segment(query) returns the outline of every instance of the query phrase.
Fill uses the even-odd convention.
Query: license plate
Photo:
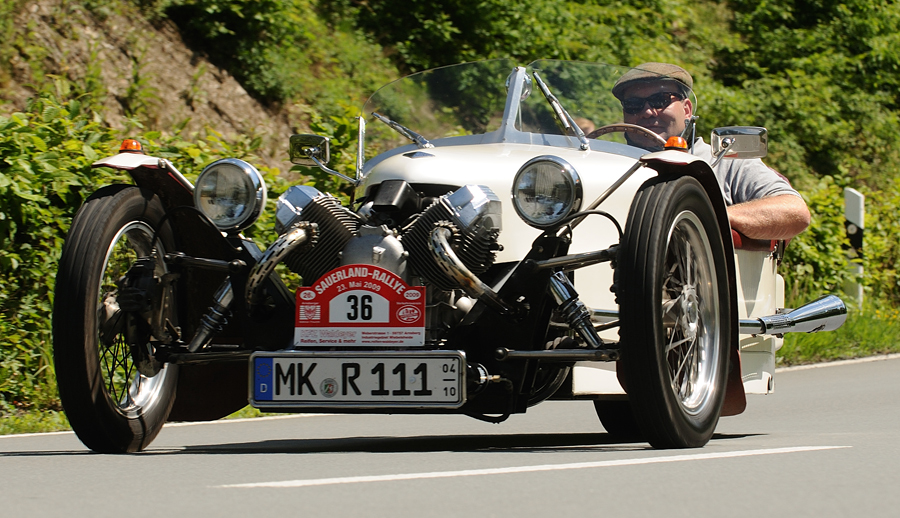
[[[460,351],[424,351],[412,353],[382,352],[352,352],[289,352],[255,353],[251,358],[251,405],[258,408],[273,407],[325,407],[368,408],[391,407],[422,408],[459,408],[465,401],[465,360]]]

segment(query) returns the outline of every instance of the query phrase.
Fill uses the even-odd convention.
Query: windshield
[[[500,133],[494,141],[517,142],[527,138],[515,133],[551,135],[567,135],[577,141],[576,132],[565,129],[562,114],[552,106],[536,83],[535,72],[546,85],[561,107],[586,134],[604,125],[623,122],[622,104],[611,92],[614,84],[629,68],[603,64],[552,60],[538,60],[522,68],[510,60],[490,60],[449,66],[420,72],[392,82],[375,92],[364,107],[367,126],[367,146],[376,153],[400,145],[410,144],[412,138],[403,135],[405,129],[422,136],[430,146],[436,140],[469,135]],[[602,138],[625,143],[622,133],[613,133]],[[385,118],[402,127],[391,129],[385,122]],[[439,142],[438,145],[453,145],[453,142]],[[522,81],[521,89],[516,87],[515,81]],[[520,92],[519,98],[513,98],[514,92]],[[696,112],[696,97],[692,96]]]

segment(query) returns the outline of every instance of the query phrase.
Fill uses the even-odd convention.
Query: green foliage
[[[847,320],[843,326],[837,330],[825,333],[793,333],[785,335],[784,345],[778,352],[778,365],[795,365],[840,360],[900,352],[900,345],[896,339],[900,334],[900,309],[881,309],[876,305],[868,305],[862,312],[851,307]]]
[[[896,308],[900,307],[900,233],[900,214],[897,209],[900,205],[900,178],[894,178],[892,184],[883,191],[866,192],[866,219],[865,223],[863,264],[867,291],[866,296],[882,303],[886,303]]]
[[[315,112],[340,116],[346,102],[360,102],[352,97],[363,95],[389,79],[389,68],[378,47],[369,42],[364,35],[355,31],[336,31],[319,17],[312,15],[318,2],[314,0],[134,0],[154,12],[175,22],[193,47],[206,53],[215,64],[229,70],[254,96],[270,103],[294,104],[302,117],[312,110],[308,106],[316,106]]]
[[[77,91],[69,82],[59,78],[30,102],[26,111],[0,118],[0,337],[0,414],[30,407],[53,408],[57,405],[51,348],[50,315],[52,311],[54,277],[64,238],[73,216],[84,200],[99,187],[114,183],[132,183],[127,175],[104,168],[91,168],[91,162],[114,153],[118,139],[93,110],[91,96]],[[138,137],[149,154],[170,159],[188,178],[194,178],[210,162],[227,156],[241,158],[257,164],[262,139],[251,134],[228,141],[211,128],[202,134],[186,136],[150,131]],[[244,233],[266,243],[274,240],[274,202],[288,186],[276,168],[260,166],[270,192],[268,209],[256,224]]]
[[[900,139],[897,132],[900,95],[900,5],[890,0],[856,0],[838,2],[830,0],[755,0],[732,3],[736,13],[733,27],[743,39],[718,48],[714,72],[716,79],[745,99],[754,99],[754,103],[738,103],[733,109],[755,118],[757,124],[768,126],[777,140],[792,144],[794,149],[788,162],[792,169],[802,162],[818,175],[851,176],[874,187],[886,186],[900,162]]]
[[[680,0],[620,1],[599,0],[578,2],[555,0],[443,0],[427,3],[396,0],[376,0],[363,3],[344,0],[323,3],[321,9],[333,18],[353,19],[356,25],[371,34],[379,44],[395,52],[394,60],[402,69],[417,70],[479,59],[512,57],[524,63],[537,59],[567,59],[603,61],[626,64],[658,59],[671,59],[683,49],[697,50],[696,37],[688,29],[697,25],[693,20],[709,20],[709,7],[716,4],[697,4]],[[697,31],[700,38],[712,37],[707,32]]]
[[[171,0],[162,3],[167,16],[179,23],[183,33],[191,44],[203,48],[214,63],[236,72],[235,77],[266,99],[287,99],[295,93],[289,86],[278,80],[279,69],[269,66],[273,60],[272,51],[275,44],[295,45],[303,43],[287,30],[287,25],[281,23],[286,6],[291,3],[274,0]]]
[[[53,278],[62,242],[72,217],[84,198],[100,186],[121,180],[118,176],[90,168],[90,164],[109,150],[112,133],[102,125],[93,109],[90,96],[79,92],[63,79],[57,78],[27,104],[27,111],[0,118],[0,335],[3,339],[0,355],[0,402],[2,406],[51,403],[55,396],[53,380],[48,316],[52,309]]]
[[[4,416],[0,421],[0,435],[32,433],[39,433],[69,430],[70,428],[66,415],[60,411],[39,409],[41,410],[20,411],[13,414]]]
[[[61,0],[42,21],[66,35],[66,15],[84,7],[100,20],[122,10],[123,2],[132,2],[154,21],[174,20],[194,49],[236,76],[251,93],[283,112],[294,125],[331,137],[332,168],[352,177],[355,167],[357,117],[363,97],[402,72],[485,58],[511,58],[523,65],[536,59],[558,58],[634,65],[646,61],[669,61],[685,66],[694,74],[702,135],[715,126],[742,124],[767,126],[772,139],[768,163],[788,176],[804,195],[814,216],[811,228],[791,242],[782,269],[787,281],[789,306],[838,290],[851,277],[846,259],[841,187],[854,185],[868,196],[862,278],[870,305],[852,315],[844,330],[823,335],[790,335],[782,352],[787,363],[889,351],[898,333],[896,308],[900,306],[900,215],[900,178],[900,4],[889,0],[621,0],[437,0],[429,3],[386,0]],[[104,124],[97,101],[103,93],[99,70],[89,69],[79,87],[47,73],[45,62],[52,51],[30,36],[36,27],[16,25],[14,17],[28,3],[14,0],[0,4],[0,87],[12,78],[14,56],[34,81],[35,95],[23,111],[0,118],[0,344],[0,414],[19,413],[24,429],[31,426],[21,408],[54,408],[56,401],[49,342],[53,279],[60,247],[71,218],[85,197],[101,185],[129,181],[127,176],[89,166],[95,159],[112,153],[120,136]],[[191,179],[208,163],[223,156],[237,156],[258,165],[262,139],[252,134],[228,140],[210,128],[198,135],[183,135],[178,128],[150,132],[155,92],[138,65],[122,100],[132,127],[150,154],[168,158]],[[269,188],[269,209],[247,233],[263,244],[273,241],[274,200],[292,183],[309,182],[346,200],[352,195],[348,183],[317,169],[296,167],[283,176],[274,168],[260,167]],[[397,135],[381,124],[371,124],[367,159]],[[459,84],[462,95],[475,91],[471,103],[486,101],[483,89]],[[192,85],[186,102],[202,99],[205,93]]]
[[[803,195],[810,209],[812,218],[810,228],[792,240],[787,247],[784,261],[780,270],[785,279],[787,289],[786,300],[788,307],[795,307],[818,296],[830,293],[839,293],[845,281],[850,278],[847,255],[845,251],[849,246],[844,227],[843,200],[842,189],[836,185],[830,177],[825,177],[812,189],[804,191]]]

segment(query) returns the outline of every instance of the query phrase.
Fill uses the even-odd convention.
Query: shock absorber
[[[591,313],[583,303],[579,300],[577,292],[568,277],[562,272],[556,272],[551,276],[549,285],[551,293],[559,306],[562,315],[570,327],[575,330],[590,347],[595,349],[603,347],[604,343],[594,328],[591,319]]]
[[[221,331],[227,323],[227,319],[230,313],[229,308],[233,301],[234,295],[230,278],[227,278],[214,295],[214,302],[207,313],[200,319],[200,326],[197,330],[188,347],[189,352],[195,352],[207,346],[215,335]]]

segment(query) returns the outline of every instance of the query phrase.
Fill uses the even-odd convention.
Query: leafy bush
[[[90,164],[111,147],[112,132],[102,125],[93,109],[90,95],[79,92],[64,80],[58,78],[28,103],[27,111],[0,118],[0,317],[0,336],[4,337],[0,349],[0,403],[9,409],[9,405],[50,404],[54,398],[52,363],[50,356],[50,315],[52,307],[53,281],[62,242],[72,217],[84,198],[99,186],[122,179],[117,175],[91,168]]]
[[[281,105],[294,105],[293,111],[300,111],[303,116],[315,106],[317,112],[340,116],[343,111],[342,104],[359,101],[358,97],[368,93],[391,77],[390,68],[379,47],[354,30],[336,30],[314,14],[318,4],[317,0],[134,0],[159,16],[168,18],[177,24],[185,38],[194,48],[207,54],[213,63],[230,71],[248,91],[263,101]]]
[[[837,357],[824,342],[846,340],[861,353],[884,349],[895,328],[887,325],[900,305],[900,219],[895,208],[900,204],[900,132],[900,4],[887,0],[812,1],[614,0],[441,0],[429,3],[388,0],[81,0],[59,0],[63,5],[81,4],[100,17],[116,11],[124,1],[138,3],[149,16],[174,20],[195,48],[240,79],[254,95],[284,109],[292,121],[332,138],[332,168],[351,176],[354,171],[357,109],[362,98],[400,72],[484,58],[509,57],[525,62],[540,58],[562,58],[634,65],[646,61],[671,61],[692,71],[700,98],[701,135],[718,125],[749,124],[768,126],[772,140],[768,163],[788,175],[805,196],[813,215],[812,227],[789,246],[782,270],[787,278],[789,306],[837,290],[851,277],[846,259],[841,186],[853,185],[868,195],[863,280],[870,305],[853,315],[846,334],[790,338],[783,352],[805,359]],[[102,90],[96,70],[80,88],[41,69],[48,50],[25,37],[12,18],[27,2],[15,0],[0,5],[0,87],[11,78],[10,57],[24,56],[38,90],[23,112],[0,117],[0,337],[0,413],[26,407],[52,408],[57,404],[49,344],[54,272],[65,232],[82,200],[100,185],[131,180],[117,172],[89,167],[98,157],[113,153],[119,136],[105,126],[94,99]],[[251,134],[229,142],[211,128],[198,135],[181,135],[177,128],[168,133],[145,131],[139,136],[149,153],[168,158],[191,179],[209,162],[225,155],[253,161],[261,142]],[[272,241],[274,200],[292,183],[310,182],[325,191],[350,197],[348,184],[317,169],[295,167],[287,177],[261,166],[268,185],[270,208],[247,234],[266,244]],[[129,92],[137,100],[153,93],[134,76]],[[142,115],[139,103],[130,107],[139,129]],[[868,328],[888,331],[877,336],[865,335]],[[372,126],[372,135],[388,129]]]
[[[0,118],[0,318],[0,412],[33,406],[53,409],[57,404],[51,348],[51,321],[54,280],[62,245],[73,216],[84,200],[99,187],[114,183],[131,183],[130,177],[117,171],[90,166],[97,159],[114,153],[118,139],[93,110],[91,95],[80,92],[65,80],[57,79],[50,87],[28,102],[27,111]],[[229,142],[211,128],[203,134],[185,139],[180,134],[166,135],[152,131],[139,137],[149,154],[170,159],[187,177],[194,178],[210,162],[226,156],[241,158],[259,164],[254,154],[260,149],[261,139],[249,135]],[[268,243],[274,239],[274,202],[288,186],[277,169],[259,166],[270,189],[269,208],[247,234]]]
[[[900,137],[896,132],[900,100],[900,5],[890,0],[852,0],[844,2],[797,0],[730,2],[736,13],[733,28],[742,38],[726,47],[719,46],[713,71],[717,80],[729,88],[737,88],[740,98],[754,100],[732,106],[756,118],[756,124],[768,126],[778,138],[799,150],[787,157],[788,162],[775,164],[783,170],[795,170],[805,164],[818,175],[851,176],[877,188],[887,185],[900,164]]]
[[[900,205],[900,178],[894,178],[893,183],[883,191],[872,191],[867,193],[866,204],[866,215],[863,252],[863,262],[865,283],[868,297],[881,304],[887,304],[895,308],[900,308],[900,234],[900,216],[897,209]]]
[[[830,177],[825,177],[814,188],[803,193],[811,213],[811,225],[806,231],[792,240],[787,247],[781,271],[785,278],[787,290],[785,303],[791,308],[821,295],[840,292],[844,282],[850,278],[849,267],[846,250],[849,246],[844,227],[843,200],[842,189],[836,185]]]
[[[320,9],[333,19],[347,19],[373,36],[378,43],[390,51],[395,63],[403,70],[412,71],[486,58],[513,58],[526,63],[536,59],[568,59],[610,62],[616,64],[636,64],[642,61],[670,59],[674,56],[701,64],[705,62],[696,39],[723,39],[703,30],[693,33],[687,29],[703,25],[693,20],[709,21],[711,4],[687,2],[682,0],[626,1],[598,0],[579,2],[566,2],[561,0],[442,0],[427,3],[396,0],[376,0],[362,3],[351,0],[339,0],[320,3]],[[687,47],[692,47],[693,57],[679,52]]]

